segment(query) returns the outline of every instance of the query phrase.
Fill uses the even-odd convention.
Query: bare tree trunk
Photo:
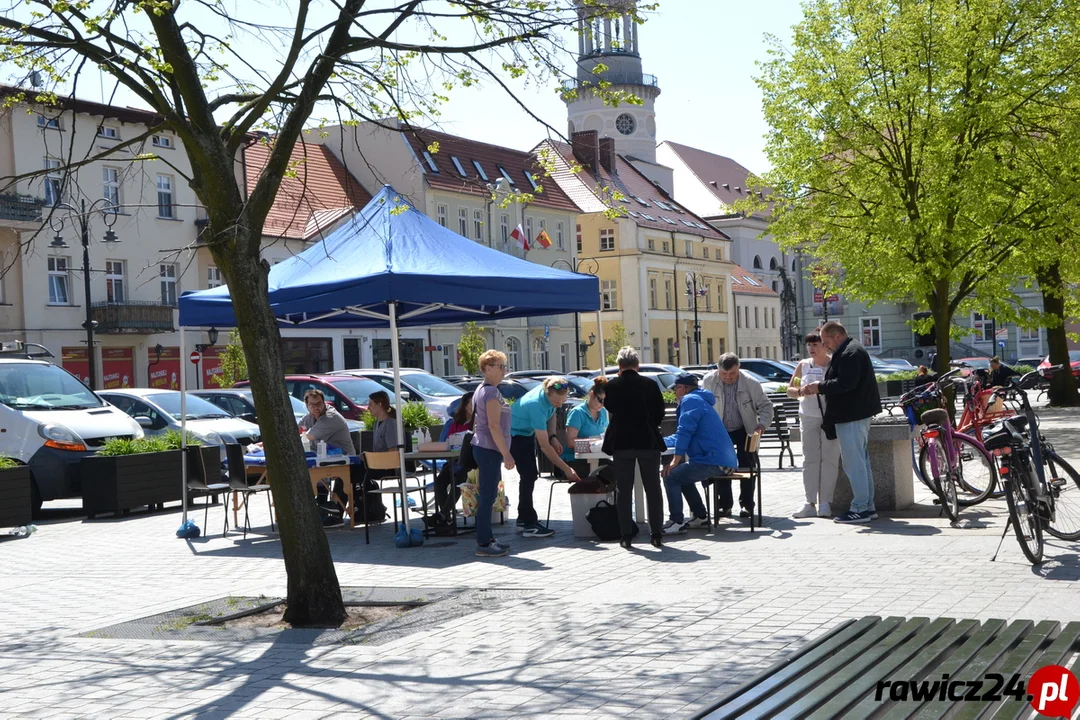
[[[934,282],[934,291],[930,298],[930,309],[934,319],[936,354],[935,370],[939,373],[943,373],[949,370],[949,363],[951,359],[950,330],[952,316],[949,305],[949,296],[950,284],[948,280],[939,280]]]
[[[1050,364],[1062,364],[1062,369],[1051,377],[1048,397],[1051,406],[1080,406],[1080,394],[1071,368],[1065,324],[1064,294],[1065,288],[1061,275],[1060,264],[1056,262],[1039,270],[1037,276],[1043,300],[1043,313],[1056,319],[1046,330]]]
[[[247,359],[249,376],[264,443],[268,473],[276,511],[283,556],[288,578],[286,621],[297,626],[338,626],[346,618],[343,601],[327,538],[318,514],[293,412],[283,380],[284,372],[278,325],[266,300],[268,267],[263,260],[238,252],[226,258],[227,251],[220,246],[211,246],[215,260],[229,267],[229,287],[246,289],[231,295],[235,317]],[[238,237],[238,245],[249,245]],[[343,482],[351,482],[346,473]]]

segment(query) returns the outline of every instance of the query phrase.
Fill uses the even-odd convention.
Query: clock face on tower
[[[615,125],[617,130],[624,135],[632,135],[636,128],[636,122],[633,116],[627,113],[623,113],[616,118]]]

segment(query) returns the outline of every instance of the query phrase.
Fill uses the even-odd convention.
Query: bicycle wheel
[[[994,463],[991,457],[981,448],[965,438],[953,436],[953,448],[957,461],[956,488],[959,506],[966,507],[980,503],[992,496],[997,488],[997,477]],[[919,454],[919,464],[922,475],[929,480],[932,476],[926,445]]]
[[[1017,540],[1024,554],[1033,565],[1041,563],[1043,551],[1042,523],[1033,510],[1035,499],[1030,497],[1028,485],[1033,480],[1026,476],[1030,474],[1030,468],[1018,469],[1018,463],[1010,462],[1009,476],[1005,483],[1005,494],[1010,517]]]
[[[1047,471],[1047,480],[1052,486],[1054,507],[1053,520],[1047,524],[1046,530],[1055,537],[1067,541],[1080,540],[1080,474],[1054,452],[1044,452],[1044,465]]]
[[[957,501],[956,486],[950,469],[947,455],[944,445],[935,438],[928,438],[926,445],[927,455],[929,462],[930,480],[939,503],[952,523],[957,521],[959,507]]]

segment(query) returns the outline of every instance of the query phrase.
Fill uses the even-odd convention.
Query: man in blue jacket
[[[714,410],[715,397],[712,392],[698,387],[698,377],[688,372],[676,378],[673,390],[678,400],[676,434],[665,438],[666,446],[675,450],[671,463],[664,471],[670,518],[664,528],[664,533],[670,535],[686,533],[687,528],[708,527],[707,511],[695,484],[711,477],[728,474],[738,462],[732,441],[720,417]],[[694,518],[686,521],[683,512],[683,498],[684,494]]]

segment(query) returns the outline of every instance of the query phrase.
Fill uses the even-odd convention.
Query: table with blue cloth
[[[326,484],[328,497],[337,499],[330,486],[332,478],[341,478],[347,500],[343,510],[347,513],[351,528],[355,528],[355,503],[353,487],[347,466],[363,464],[360,456],[343,454],[339,451],[331,450],[327,456],[320,458],[313,452],[305,453],[313,490],[317,495],[320,484]],[[268,484],[265,455],[261,452],[244,454],[245,467],[263,468],[255,484]],[[238,510],[236,497],[234,493],[234,522]]]

